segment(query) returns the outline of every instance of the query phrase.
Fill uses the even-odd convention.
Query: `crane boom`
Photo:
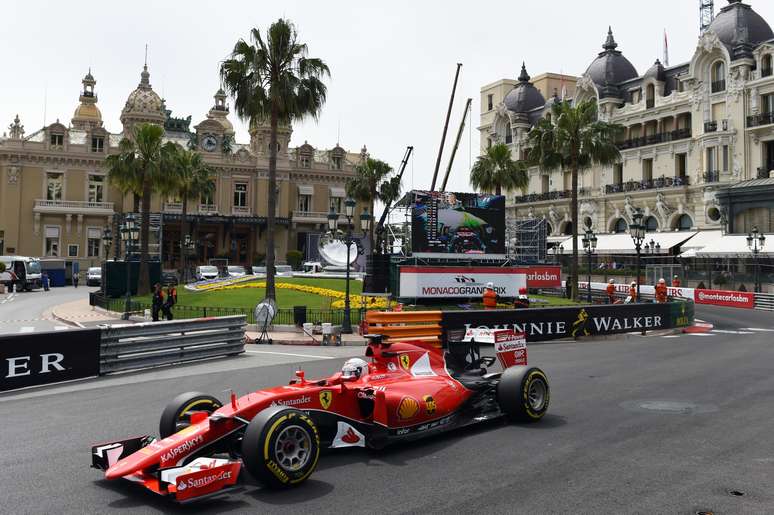
[[[468,113],[472,103],[472,98],[468,98],[465,107],[454,145],[443,181],[440,189],[441,193],[445,191],[450,172],[459,146]]]
[[[457,67],[451,95],[441,141],[435,167],[430,191],[434,191],[439,170],[443,150],[448,129],[449,120],[451,115],[459,74],[462,63],[457,63]]]
[[[375,228],[375,233],[376,231],[378,241],[376,247],[380,248],[383,237],[382,236],[385,222],[391,207],[389,203],[385,205],[379,221]],[[400,165],[400,169],[398,175],[398,182],[400,183],[408,162],[413,151],[413,146],[408,146]]]

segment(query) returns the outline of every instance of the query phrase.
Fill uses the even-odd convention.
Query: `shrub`
[[[0,263],[0,273],[4,273],[6,271],[6,267],[5,263],[1,262]]]
[[[291,250],[286,253],[286,260],[287,264],[291,266],[295,270],[299,270],[303,262],[303,252],[296,250]]]

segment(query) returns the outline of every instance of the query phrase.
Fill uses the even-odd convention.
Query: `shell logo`
[[[399,419],[404,420],[408,420],[414,418],[418,414],[420,407],[419,403],[416,399],[407,396],[402,398],[398,406],[397,411],[397,415]]]

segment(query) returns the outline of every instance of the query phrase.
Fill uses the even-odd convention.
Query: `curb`
[[[682,329],[682,333],[687,334],[695,334],[708,333],[712,331],[714,327],[714,325],[710,323],[703,323],[697,322],[693,325]]]
[[[57,307],[53,307],[51,314],[53,318],[63,323],[65,323],[78,328],[85,328],[86,326],[76,321],[70,320],[61,315],[58,314],[56,310]]]

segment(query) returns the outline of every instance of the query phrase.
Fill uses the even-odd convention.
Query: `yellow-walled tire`
[[[245,432],[242,442],[242,458],[246,468],[255,478],[271,488],[289,488],[303,483],[316,469],[320,451],[320,441],[318,429],[312,420],[302,411],[281,406],[275,406],[263,410],[252,419]]]
[[[190,425],[189,418],[192,411],[202,411],[211,414],[222,406],[221,402],[213,396],[197,392],[186,392],[175,397],[165,408],[160,419],[159,430],[161,438],[165,438],[181,430]]]
[[[497,387],[497,398],[501,411],[510,419],[523,422],[537,422],[544,416],[548,409],[550,401],[550,390],[547,377],[541,369],[535,367],[515,366],[505,370]]]

